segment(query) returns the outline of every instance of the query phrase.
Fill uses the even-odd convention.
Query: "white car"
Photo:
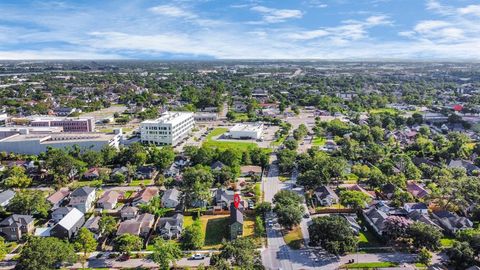
[[[202,260],[206,257],[204,255],[200,254],[196,254],[192,255],[191,259],[194,260]]]

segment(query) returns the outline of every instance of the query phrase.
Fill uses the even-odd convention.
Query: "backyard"
[[[200,217],[200,220],[202,227],[203,234],[205,238],[205,243],[203,249],[219,249],[222,245],[222,241],[228,237],[227,232],[228,225],[229,221],[229,215],[216,215],[218,216],[210,215],[204,215]],[[192,216],[184,216],[184,228],[192,224],[193,220]]]
[[[304,240],[303,237],[302,231],[300,226],[298,226],[289,231],[284,234],[284,239],[287,245],[293,249],[300,249],[303,245]]]

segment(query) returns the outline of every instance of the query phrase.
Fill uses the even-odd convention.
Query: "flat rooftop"
[[[235,131],[258,131],[263,129],[263,124],[261,123],[255,123],[251,124],[237,124],[231,128],[230,127],[230,132]]]
[[[152,120],[146,120],[141,123],[144,124],[169,124],[174,125],[179,123],[191,117],[193,117],[193,113],[189,112],[164,112],[159,118]]]
[[[61,133],[39,134],[17,134],[1,139],[0,141],[5,142],[11,142],[38,141],[52,143],[60,143],[82,141],[104,141],[113,139],[115,136],[114,134],[94,133],[67,133],[59,132]]]

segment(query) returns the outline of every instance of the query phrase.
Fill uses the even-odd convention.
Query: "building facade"
[[[31,119],[31,126],[38,127],[62,127],[64,132],[95,132],[95,122],[93,117],[73,118],[74,117],[58,118],[50,117],[38,118],[39,117]]]
[[[140,126],[141,136],[141,141],[144,143],[159,145],[176,145],[191,132],[195,123],[193,113],[183,112],[164,112],[159,119],[151,120],[147,120],[142,122]]]

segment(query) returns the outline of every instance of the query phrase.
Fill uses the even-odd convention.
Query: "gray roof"
[[[243,224],[243,214],[240,210],[236,208],[232,205],[230,208],[230,224],[237,222],[241,224]]]
[[[183,215],[179,214],[175,214],[174,216],[170,217],[164,217],[160,218],[157,227],[160,229],[164,229],[162,228],[169,229],[173,227],[178,227],[180,230],[183,226]]]
[[[162,201],[163,200],[169,199],[175,201],[179,201],[180,195],[180,191],[174,188],[175,189],[169,189],[165,191],[162,197]]]
[[[69,213],[72,208],[70,207],[60,207],[56,209],[52,212],[52,215],[65,215]]]
[[[18,227],[19,227],[22,225],[26,225],[34,221],[34,218],[30,215],[20,215],[14,214],[6,218],[0,222],[0,227],[8,227],[14,225]]]
[[[72,192],[70,196],[73,197],[81,197],[88,196],[91,192],[95,192],[95,188],[87,187],[80,187],[82,188],[78,188]]]
[[[324,199],[328,196],[330,196],[334,199],[338,199],[338,197],[337,195],[330,187],[326,186],[321,186],[315,190],[314,194],[320,199]]]
[[[15,196],[15,191],[14,191],[10,189],[3,191],[0,193],[0,203],[3,203],[11,199]]]

